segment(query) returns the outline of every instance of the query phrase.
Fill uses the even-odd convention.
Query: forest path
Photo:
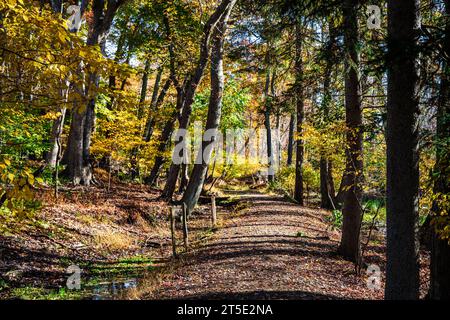
[[[257,193],[244,192],[239,194],[241,206],[245,208],[236,214],[222,213],[221,218],[224,224],[207,243],[187,255],[185,264],[179,268],[155,290],[152,296],[159,299],[345,299],[382,299],[382,290],[375,292],[367,289],[365,277],[356,277],[352,264],[341,259],[336,253],[339,237],[339,233],[329,231],[329,224],[325,221],[326,211],[307,208],[288,202],[282,197]]]

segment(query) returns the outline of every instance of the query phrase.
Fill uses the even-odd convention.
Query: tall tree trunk
[[[418,229],[419,171],[418,166],[419,155],[418,150],[418,116],[419,112],[418,103],[419,80],[418,71],[418,40],[420,25],[420,0],[388,0],[388,7],[388,74],[387,123],[386,133],[387,137],[387,254],[385,299],[419,299],[419,246],[417,233]]]
[[[281,164],[281,159],[282,155],[281,148],[281,113],[280,106],[278,106],[275,114],[275,118],[276,140],[276,161],[274,155],[272,155],[272,160],[273,158],[272,165],[274,174],[274,179],[275,177],[275,168],[280,168]],[[275,87],[276,83],[276,72],[274,69],[273,74],[271,81],[271,95],[274,100],[276,97],[276,91]],[[273,107],[273,102],[272,105]]]
[[[445,0],[446,19],[445,34],[443,49],[445,55],[443,63],[443,70],[441,79],[437,118],[436,151],[436,163],[434,171],[437,175],[434,187],[434,193],[438,195],[446,195],[450,194],[450,174],[449,170],[450,166],[450,60],[450,0]],[[450,245],[447,240],[440,239],[433,226],[432,231],[431,266],[430,293],[430,299],[443,300],[450,300]],[[437,200],[433,206],[434,215],[439,216],[448,204],[440,205]],[[447,213],[447,223],[449,221]],[[442,228],[442,225],[436,227]]]
[[[67,166],[64,174],[75,184],[90,185],[92,177],[92,171],[90,161],[90,150],[91,138],[95,124],[95,101],[96,97],[94,96],[88,102],[86,107],[77,106],[74,108],[68,145],[64,157],[64,162]],[[92,0],[92,7],[93,16],[91,28],[89,30],[86,44],[90,46],[100,45],[102,53],[105,54],[105,42],[117,9],[125,2],[121,1],[108,0],[105,7],[105,0]],[[98,89],[100,79],[97,74],[90,74],[87,78],[90,84],[85,86],[87,91],[92,85]],[[84,94],[88,97],[88,91]]]
[[[183,201],[186,205],[189,213],[195,207],[201,192],[214,147],[217,141],[222,108],[222,100],[224,88],[223,61],[224,51],[223,53],[224,40],[228,19],[235,1],[233,2],[224,14],[218,24],[212,40],[211,69],[211,93],[209,102],[207,119],[205,129],[205,133],[203,137],[201,147],[198,154],[197,162],[194,166],[189,183],[183,197]]]
[[[300,205],[304,205],[303,176],[304,146],[304,143],[302,137],[303,132],[304,110],[304,99],[303,76],[302,45],[303,47],[302,30],[299,20],[296,26],[296,40],[295,38],[296,52],[295,72],[296,80],[296,107],[297,116],[296,131],[297,135],[296,142],[296,168],[295,181],[294,198]]]
[[[143,135],[144,141],[150,141],[151,136],[153,133],[153,124],[154,114],[157,110],[156,109],[157,103],[158,101],[159,89],[164,68],[163,66],[159,66],[157,74],[153,88],[152,96],[149,108],[146,122]],[[163,90],[164,94],[169,89],[171,81],[170,82],[170,78],[165,84]],[[164,90],[167,83],[167,88],[164,92]]]
[[[273,183],[274,179],[274,161],[272,141],[272,132],[271,127],[270,118],[272,111],[272,103],[270,95],[269,97],[270,79],[270,71],[268,70],[267,72],[265,86],[265,106],[264,119],[265,119],[264,123],[266,131],[267,156],[269,168],[268,169],[268,181]]]
[[[294,139],[295,121],[295,115],[293,112],[290,117],[289,130],[288,140],[287,163],[288,166],[291,166],[293,162],[293,157]]]
[[[219,20],[226,11],[228,7],[233,7],[236,1],[237,0],[223,0],[216,9],[209,19],[204,28],[204,33],[200,48],[200,53],[196,68],[190,76],[188,81],[185,81],[182,113],[179,122],[179,130],[186,130],[188,127],[196,90],[203,76],[204,70],[207,64],[211,49],[210,46],[210,41],[214,30]],[[179,175],[180,165],[172,162],[169,172],[166,184],[162,196],[168,199],[172,198],[176,186],[176,182]],[[175,144],[183,143],[182,140]]]
[[[141,91],[140,95],[139,104],[137,115],[138,119],[141,119],[143,115],[144,111],[144,104],[146,99],[148,88],[148,80],[150,72],[150,61],[148,58],[145,63],[143,76],[142,77]],[[157,79],[159,75],[159,81],[161,77],[158,71]],[[154,92],[152,98],[153,99],[154,97]]]
[[[332,100],[331,89],[331,83],[332,69],[333,67],[335,54],[334,54],[336,39],[336,29],[333,24],[333,20],[329,19],[328,23],[329,27],[329,39],[326,48],[326,64],[324,72],[323,97],[322,105],[321,106],[325,125],[327,125],[330,121],[329,113]],[[333,178],[331,174],[332,163],[328,158],[326,154],[322,154],[320,160],[320,180],[321,202],[321,207],[325,209],[336,209],[336,204]]]
[[[123,59],[125,53],[124,46],[125,48],[126,33],[122,32],[119,37],[118,41],[117,42],[117,48],[115,54],[114,60],[117,64],[118,63]],[[115,74],[111,74],[109,77],[109,81],[108,85],[110,90],[116,90],[117,83]],[[115,102],[115,97],[111,95],[109,103],[108,102],[106,107],[110,110],[112,110]],[[130,20],[127,16],[126,21]]]
[[[126,52],[125,53],[126,40],[126,36],[127,36],[125,32],[121,32],[119,37],[117,41],[117,46],[116,51],[114,56],[114,60],[117,64],[122,60]],[[112,156],[110,151],[107,155],[106,153],[99,162],[99,166],[102,168],[107,169],[110,174],[112,170],[111,166],[112,164]],[[109,75],[108,86],[111,93],[117,90],[117,82],[116,75],[113,73]],[[107,109],[113,111],[116,102],[114,94],[111,94],[109,98],[110,98],[106,105]],[[111,130],[107,129],[105,133],[105,137],[108,138],[111,136]],[[127,24],[130,18],[129,15],[124,19]],[[110,188],[110,182],[107,187]],[[109,178],[109,183],[111,180]]]
[[[66,107],[58,109],[60,114],[53,124],[52,127],[50,142],[51,148],[46,156],[46,164],[51,167],[55,167],[60,153],[61,153],[60,142],[60,138],[62,134],[65,119],[66,111]],[[54,12],[63,14],[63,0],[51,0],[50,3]],[[68,99],[69,88],[60,90],[61,97],[66,103]],[[71,84],[66,81],[66,85],[68,88]]]
[[[96,99],[94,96],[89,102],[86,108],[84,125],[83,130],[83,149],[82,153],[83,173],[81,184],[89,186],[91,182],[93,173],[92,171],[90,155],[90,149],[92,137],[95,129],[95,123],[96,119],[95,110]],[[100,77],[96,74],[91,74],[90,76],[92,84],[97,88],[99,87]]]
[[[138,108],[137,113],[137,119],[140,121],[142,118],[145,110],[144,105],[146,99],[148,88],[148,79],[150,71],[150,61],[148,58],[145,62],[144,71],[142,78],[141,90]],[[139,146],[135,146],[131,151],[130,163],[131,167],[130,172],[132,181],[140,175],[138,162]]]
[[[155,81],[153,89],[152,96],[150,104],[151,107],[153,107],[156,105],[158,98],[159,92],[162,76],[164,70],[164,66],[162,64],[158,69],[157,75]],[[169,82],[170,84],[170,79]]]
[[[320,161],[320,182],[321,204],[321,208],[328,209],[330,209],[331,205],[329,197],[327,180],[328,172],[328,166],[326,158],[323,156],[321,156]]]
[[[345,67],[345,98],[346,120],[346,174],[350,182],[345,194],[343,208],[343,221],[342,236],[339,248],[339,253],[345,258],[356,263],[360,263],[360,229],[362,212],[361,199],[361,185],[363,174],[363,138],[362,115],[359,70],[358,33],[358,23],[357,18],[358,4],[358,0],[345,0],[344,5],[344,42],[346,54]]]

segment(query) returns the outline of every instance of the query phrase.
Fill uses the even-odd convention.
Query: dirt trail
[[[187,256],[186,263],[165,281],[150,297],[162,299],[304,299],[382,299],[383,288],[374,292],[367,288],[365,276],[357,277],[352,264],[341,259],[336,253],[339,237],[339,233],[329,230],[329,225],[325,220],[326,212],[319,210],[302,207],[291,203],[278,196],[272,196],[256,193],[242,193],[240,202],[247,202],[247,208],[236,215],[224,214],[220,216],[225,225],[217,231],[213,239]],[[366,260],[370,263],[385,264],[381,246],[372,246],[369,251]]]

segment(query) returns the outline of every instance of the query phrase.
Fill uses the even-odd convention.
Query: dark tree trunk
[[[162,197],[165,198],[170,199],[175,191],[175,190],[180,172],[180,165],[172,163],[167,173],[166,185],[165,185],[162,193]],[[184,100],[183,94],[184,90],[178,92],[178,98],[177,98],[179,106],[177,108],[178,112],[177,113],[178,117],[181,110]],[[166,127],[170,121],[172,130],[168,139],[172,136],[173,131],[175,127],[175,123],[177,119],[177,116],[174,117],[168,121]],[[164,162],[164,158],[160,157],[156,160],[159,160],[159,166],[161,167]],[[164,150],[166,150],[169,144],[170,140],[167,140]],[[181,137],[180,141],[176,141],[178,143],[182,142],[185,137]],[[151,173],[155,173],[157,177],[159,171],[159,167],[157,171]],[[155,161],[155,166],[157,164]],[[155,171],[157,169],[154,167]]]
[[[344,171],[339,187],[338,191],[335,198],[336,200],[336,205],[340,207],[341,207],[344,201],[345,196],[346,192],[350,186],[350,178],[347,173],[347,170],[344,170]]]
[[[152,96],[150,104],[150,107],[154,107],[157,104],[159,91],[161,82],[162,76],[164,70],[164,66],[160,66],[158,69],[157,75],[155,81],[153,89]],[[170,79],[169,82],[170,84]]]
[[[223,61],[224,51],[223,53],[224,37],[226,31],[228,18],[234,5],[235,1],[232,2],[218,23],[214,33],[212,43],[211,66],[211,93],[209,102],[207,119],[205,129],[205,133],[202,140],[201,148],[197,157],[197,164],[195,164],[186,190],[183,196],[183,201],[186,205],[190,213],[197,203],[201,192],[214,147],[217,141],[222,108],[222,100],[224,88]]]
[[[328,177],[328,187],[329,193],[331,196],[332,200],[334,204],[336,203],[335,194],[335,186],[333,176],[333,164],[332,160],[328,160],[327,162],[328,166],[327,179]],[[335,205],[336,206],[335,204],[333,207],[333,209]]]
[[[63,0],[51,0],[50,3],[52,7],[52,10],[56,13],[63,13]]]
[[[188,170],[189,168],[188,164],[185,163],[181,165],[180,175],[179,192],[181,194],[185,191],[188,185],[189,179],[189,175]]]
[[[294,139],[295,121],[296,121],[294,112],[292,113],[290,117],[289,129],[288,142],[288,146],[287,165],[290,166],[291,166],[293,162],[293,155],[294,143]]]
[[[148,81],[150,70],[150,61],[148,58],[145,63],[144,71],[142,79],[141,91],[140,96],[139,105],[137,115],[138,119],[140,119],[143,117],[144,109],[144,104],[146,99],[148,88]],[[160,74],[158,71],[157,80],[161,78]],[[152,100],[154,97],[155,92],[153,92]],[[158,85],[159,87],[159,81],[158,83],[157,81]]]
[[[388,0],[388,7],[388,81],[387,118],[387,251],[385,299],[419,299],[419,263],[418,222],[419,176],[418,162],[419,158],[418,149],[418,116],[419,112],[418,103],[419,80],[418,73],[418,40],[420,24],[420,0]]]
[[[159,177],[160,171],[165,162],[165,158],[163,155],[167,150],[170,144],[170,140],[174,131],[176,121],[179,117],[182,106],[183,100],[183,90],[179,90],[177,87],[177,101],[176,108],[164,125],[162,133],[160,137],[157,151],[157,155],[149,177],[145,179],[145,182],[150,185],[154,185]],[[167,87],[162,90],[159,96],[158,101],[156,107],[162,103],[163,99],[173,80],[169,81],[169,79],[166,83]],[[152,127],[150,127],[149,131],[153,131]],[[152,125],[153,121],[147,125]],[[146,136],[149,137],[150,133]],[[146,139],[147,142],[150,141]],[[175,178],[178,179],[178,176]]]
[[[321,203],[321,208],[332,210],[330,209],[336,209],[335,201],[335,197],[334,184],[332,174],[332,162],[324,157],[321,157],[320,162],[320,181]]]
[[[181,165],[172,163],[168,171],[167,177],[166,184],[163,190],[162,197],[166,199],[171,199],[175,190],[178,179],[179,178]],[[181,141],[176,142],[180,144]]]
[[[90,155],[90,149],[92,137],[95,129],[95,120],[96,122],[95,113],[95,106],[96,102],[94,97],[89,102],[86,108],[84,125],[83,130],[83,150],[82,154],[83,172],[84,172],[83,177],[81,184],[86,186],[90,185],[92,178],[93,173],[92,171]],[[99,75],[90,75],[92,84],[98,88],[99,84]]]
[[[432,235],[431,248],[431,262],[430,267],[431,271],[430,288],[430,298],[436,300],[450,300],[450,274],[449,270],[450,264],[450,245],[448,244],[448,240],[444,240],[439,238],[435,231]],[[447,188],[447,195],[450,191]]]
[[[202,78],[204,70],[207,64],[211,49],[210,46],[210,42],[212,34],[219,20],[222,16],[229,6],[234,6],[235,0],[223,0],[209,19],[204,28],[204,35],[201,43],[199,59],[195,69],[186,82],[183,90],[184,94],[183,99],[183,104],[181,116],[179,122],[179,130],[186,130],[188,127],[196,90]],[[169,172],[166,184],[162,196],[168,199],[172,198],[174,192],[176,187],[176,182],[179,175],[180,165],[172,162]],[[182,143],[182,140],[176,143]]]
[[[324,121],[329,123],[330,119],[329,113],[330,111],[330,105],[332,101],[331,88],[331,83],[333,66],[335,62],[335,54],[336,38],[337,34],[336,33],[336,29],[333,23],[332,19],[330,19],[329,24],[329,39],[326,48],[326,64],[324,72],[323,96],[323,100],[321,105],[323,114]]]
[[[446,195],[450,194],[450,173],[448,169],[450,166],[450,61],[450,0],[445,0],[445,6],[447,19],[445,29],[445,35],[443,48],[445,55],[443,63],[443,71],[440,86],[440,93],[438,106],[436,143],[437,147],[436,158],[435,172],[437,176],[434,187],[434,193],[438,195]],[[447,240],[440,239],[433,225],[432,229],[431,268],[430,291],[430,298],[438,300],[450,300],[450,245]],[[441,208],[439,203],[436,201],[433,206],[435,216],[439,216],[441,211],[445,210],[445,208]],[[442,225],[436,226],[442,230]]]
[[[327,181],[328,171],[328,167],[326,158],[323,155],[320,159],[320,182],[321,204],[321,208],[327,209],[331,209],[332,208],[329,197]]]
[[[304,99],[303,76],[302,48],[303,44],[300,22],[297,23],[296,30],[296,61],[295,65],[296,83],[296,106],[297,118],[296,129],[297,133],[296,146],[296,168],[295,183],[294,198],[300,205],[304,205],[303,178],[304,145],[302,137],[303,132],[304,110]]]
[[[361,199],[361,183],[363,172],[363,157],[362,144],[363,138],[362,115],[359,72],[358,35],[358,23],[357,18],[358,0],[346,0],[344,3],[344,42],[346,54],[345,69],[345,98],[346,120],[346,174],[349,180],[349,185],[344,197],[343,212],[343,221],[342,236],[339,248],[339,253],[345,258],[356,263],[360,263],[360,229],[362,212]]]

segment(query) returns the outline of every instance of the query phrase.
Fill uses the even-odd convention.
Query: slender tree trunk
[[[64,123],[67,109],[64,107],[59,110],[60,114],[54,122],[52,127],[50,143],[51,147],[49,151],[46,156],[46,162],[50,167],[54,167],[58,165],[58,161],[61,153],[61,143],[60,139],[63,131]],[[53,0],[49,2],[51,3],[52,9],[55,13],[63,13],[63,0]],[[60,92],[61,98],[67,103],[68,98],[70,83],[67,79],[65,82],[67,89],[62,89]],[[77,30],[72,31],[77,33]]]
[[[321,208],[332,210],[338,208],[337,200],[336,200],[334,184],[332,173],[332,160],[327,160],[325,156],[320,157],[320,181],[321,203]]]
[[[434,187],[434,193],[438,195],[446,195],[450,194],[450,173],[448,169],[450,166],[450,65],[449,61],[450,57],[450,0],[445,0],[445,6],[447,19],[445,29],[444,49],[445,57],[443,63],[443,71],[441,79],[437,118],[436,150],[436,163],[434,171],[437,176]],[[447,240],[440,239],[433,225],[432,231],[431,266],[430,293],[430,298],[438,300],[450,300],[450,245]],[[446,204],[440,205],[437,200],[433,206],[434,214],[439,217],[441,212],[445,210]],[[442,224],[435,227],[442,229]],[[447,223],[449,221],[447,216]]]
[[[150,72],[150,61],[148,58],[145,63],[144,72],[142,78],[141,91],[140,95],[139,104],[137,115],[138,119],[140,119],[143,117],[144,109],[144,104],[146,99],[148,88],[148,80]],[[158,79],[158,76],[160,81],[161,77],[159,71],[157,77]],[[155,93],[153,93],[152,100],[154,97]],[[158,83],[159,86],[159,81]]]
[[[53,124],[52,129],[50,144],[52,146],[50,150],[47,155],[46,160],[47,164],[51,167],[55,167],[57,160],[58,155],[60,151],[60,146],[59,148],[58,142],[60,139],[62,133],[67,109],[66,108],[62,108],[59,110],[60,114]]]
[[[158,71],[153,88],[153,91],[147,118],[145,126],[143,135],[144,141],[150,141],[151,137],[153,133],[154,119],[154,114],[157,110],[158,97],[159,91],[163,70],[163,65],[158,70]],[[166,82],[162,91],[164,95],[169,88],[171,83],[170,79],[166,81]],[[165,87],[167,83],[167,88]],[[166,88],[166,90],[163,89]]]
[[[51,149],[46,156],[46,163],[51,167],[58,167],[60,160],[62,152],[61,147],[61,136],[63,131],[65,118],[67,111],[65,107],[60,109],[60,114],[53,124],[52,128],[50,144],[52,145]],[[66,80],[65,82],[66,88],[60,90],[60,95],[66,105],[68,100],[69,92],[70,82]]]
[[[296,173],[294,194],[294,198],[300,205],[304,205],[303,176],[304,146],[304,143],[302,137],[303,132],[304,110],[304,100],[303,77],[302,47],[303,38],[302,38],[300,22],[298,22],[296,26],[296,61],[295,65],[296,83],[296,97],[297,117],[296,130],[297,134],[296,143]]]
[[[276,139],[276,163],[275,161],[275,157],[273,154],[272,157],[273,161],[271,166],[275,166],[274,171],[276,167],[278,169],[279,169],[281,165],[281,159],[282,155],[281,148],[281,111],[279,106],[277,107],[275,118]],[[273,75],[271,81],[271,95],[275,100],[276,96],[276,91],[275,86],[276,74],[274,69]],[[275,171],[274,173],[274,178],[275,176]]]
[[[287,165],[290,166],[291,166],[293,162],[293,158],[294,140],[295,121],[295,115],[293,112],[290,117],[289,129],[288,142],[288,146]]]
[[[204,28],[204,35],[201,43],[199,59],[196,67],[189,79],[184,86],[184,96],[182,112],[179,122],[179,130],[186,130],[188,127],[196,90],[202,78],[204,70],[207,64],[211,49],[210,46],[210,41],[214,30],[219,20],[226,11],[228,7],[233,7],[236,0],[224,0],[219,5],[209,19]],[[165,198],[170,199],[173,195],[176,186],[176,182],[179,175],[180,165],[172,162],[169,172],[166,184],[162,196]],[[182,142],[181,140],[177,144]]]
[[[137,112],[137,117],[139,121],[142,119],[144,112],[144,104],[146,99],[148,88],[148,79],[150,71],[150,61],[148,58],[145,63],[144,71],[142,79],[141,90],[138,109]],[[131,167],[130,171],[132,181],[140,175],[138,162],[139,146],[135,146],[131,151],[130,161]]]
[[[328,167],[327,173],[328,191],[334,204],[333,206],[333,210],[336,206],[335,185],[334,183],[333,174],[333,164],[332,160],[329,160],[327,161]]]
[[[419,112],[418,103],[419,80],[418,71],[418,40],[420,25],[420,0],[388,0],[388,50],[389,54],[388,71],[387,128],[386,132],[387,138],[387,254],[385,299],[419,299],[419,266],[418,217],[419,181],[418,156],[418,116]]]
[[[277,150],[277,163],[276,165],[278,171],[281,167],[282,159],[282,148],[281,133],[282,129],[281,120],[281,114],[280,110],[277,110],[276,121],[276,131],[277,144],[276,142]]]
[[[163,154],[167,151],[168,145],[169,147],[171,137],[175,127],[175,123],[177,118],[178,111],[176,111],[165,124],[161,135],[159,139],[159,142],[157,150],[157,156],[155,157],[155,161],[150,174],[148,178],[146,179],[146,183],[150,185],[154,185],[160,173],[160,171],[165,162],[165,158]]]
[[[224,54],[223,50],[224,42],[224,35],[226,31],[228,18],[235,2],[234,0],[217,25],[217,29],[213,36],[211,60],[211,93],[209,103],[207,119],[205,129],[205,133],[202,140],[201,148],[198,153],[197,162],[194,166],[186,191],[183,196],[183,201],[187,206],[189,213],[195,207],[201,192],[214,147],[217,141],[222,108],[222,101],[224,88],[223,59]]]
[[[125,53],[124,49],[125,45],[125,33],[122,32],[119,37],[117,44],[117,49],[115,53],[114,62],[119,63],[121,59],[122,60]],[[116,75],[112,73],[109,77],[109,81],[108,85],[110,90],[116,90],[116,81]],[[107,104],[107,108],[112,111],[115,101],[115,100],[114,96],[110,96],[110,100]],[[129,19],[130,18],[125,19],[128,21]]]
[[[165,185],[162,193],[162,197],[168,199],[172,198],[172,196],[175,191],[176,186],[178,179],[180,175],[180,165],[172,163],[167,173],[166,185]],[[178,113],[177,113],[180,117],[179,112],[181,112],[184,101],[184,97],[182,93],[180,93],[185,91],[183,90],[178,93],[178,98],[179,107],[177,107]],[[170,120],[172,128],[171,135],[172,135],[177,117],[175,116]],[[164,161],[164,158],[160,158],[160,163],[160,167]],[[169,145],[170,140],[167,140],[166,147]],[[182,140],[186,139],[186,137],[181,137]],[[156,166],[156,161],[155,164]]]
[[[117,48],[114,56],[114,60],[117,64],[122,60],[125,54],[126,36],[126,32],[121,32],[119,37],[117,41]],[[111,152],[108,152],[108,154],[103,156],[99,162],[99,167],[108,169],[108,172],[111,173]],[[109,91],[113,92],[117,90],[117,84],[116,75],[113,73],[109,75],[108,85]],[[106,105],[107,109],[113,111],[116,102],[114,94],[111,94],[109,98],[110,98]],[[105,133],[105,137],[108,138],[111,136],[111,130],[107,129]],[[125,19],[126,23],[128,23],[130,17],[128,15]],[[108,187],[110,184],[108,182]],[[107,180],[110,182],[110,179]]]
[[[268,70],[267,72],[265,86],[265,105],[264,119],[265,119],[264,123],[266,132],[267,155],[269,168],[268,169],[268,181],[273,183],[274,179],[274,161],[272,141],[272,132],[271,127],[270,118],[272,111],[272,103],[271,99],[269,95],[270,81],[270,71]]]
[[[166,95],[172,83],[171,78],[167,79],[160,93],[159,94],[158,98],[154,104],[151,104],[151,107],[150,107],[146,125],[143,137],[146,142],[150,141],[154,131],[155,121],[155,115],[160,107],[164,101]]]
[[[154,85],[152,95],[150,106],[153,107],[157,104],[158,98],[162,76],[164,70],[164,66],[160,66],[158,69],[158,70]],[[168,80],[169,82],[170,84],[170,80]]]
[[[363,171],[363,152],[362,148],[363,136],[361,98],[359,72],[358,33],[358,23],[357,18],[358,4],[358,0],[346,0],[344,3],[344,42],[346,55],[345,70],[345,97],[346,119],[346,175],[348,176],[350,183],[345,193],[343,209],[343,221],[342,236],[339,249],[339,253],[345,258],[356,263],[360,263],[360,229],[362,212],[361,199],[361,186]]]
[[[321,156],[320,161],[320,183],[321,203],[321,208],[328,209],[330,209],[330,204],[328,194],[327,180],[328,172],[328,167],[326,158],[323,156]]]
[[[181,165],[180,174],[179,192],[180,194],[182,193],[186,190],[189,180],[189,175],[188,168],[189,170],[188,164],[184,163]]]
[[[331,92],[331,82],[332,70],[334,62],[334,51],[336,39],[336,31],[332,19],[329,19],[328,26],[329,24],[329,39],[326,48],[326,63],[324,75],[322,110],[325,124],[330,123],[329,111],[332,99]],[[320,160],[320,180],[321,202],[321,207],[325,209],[336,209],[336,204],[333,178],[331,175],[331,171],[332,165],[331,160],[327,159],[327,155],[322,154]]]
[[[334,187],[332,178],[330,170],[330,164],[331,162],[327,160],[323,155],[320,160],[320,181],[321,203],[321,208],[327,209],[331,210],[336,208],[335,203]]]

